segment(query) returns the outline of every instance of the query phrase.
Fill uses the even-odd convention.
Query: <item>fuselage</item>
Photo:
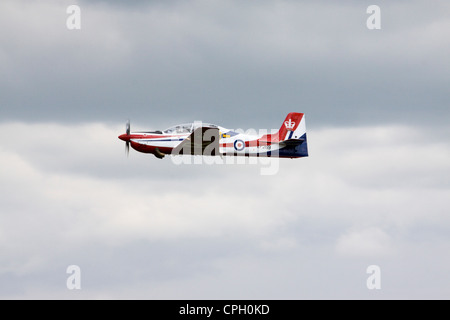
[[[128,132],[119,136],[120,139],[129,143],[134,150],[144,153],[152,153],[161,158],[168,154],[180,154],[179,150],[181,146],[186,147],[188,141],[193,141],[197,132],[204,134],[210,130],[214,135],[218,141],[214,141],[215,153],[202,153],[202,155],[217,155],[254,156],[258,157],[265,156],[271,156],[292,158],[296,158],[308,156],[306,137],[306,130],[304,125],[298,126],[303,119],[303,114],[299,113],[290,113],[279,130],[272,130],[257,134],[251,134],[245,133],[240,130],[234,130],[211,124],[205,123],[188,123],[175,126],[162,131],[134,132]],[[207,145],[202,139],[203,145],[203,151],[208,149]]]

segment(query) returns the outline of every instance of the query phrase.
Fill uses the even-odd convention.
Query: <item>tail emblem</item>
[[[293,131],[293,127],[294,128],[296,123],[292,121],[291,120],[290,118],[289,121],[285,121],[284,123],[287,130],[289,131]]]

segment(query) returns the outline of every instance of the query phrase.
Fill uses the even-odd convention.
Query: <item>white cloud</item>
[[[37,286],[46,284],[48,297],[65,289],[57,286],[53,273],[60,267],[63,279],[66,265],[77,263],[91,269],[91,289],[84,292],[84,296],[121,296],[120,291],[128,292],[133,296],[146,295],[127,275],[137,271],[150,288],[161,288],[164,297],[176,296],[174,283],[183,283],[189,287],[195,279],[200,281],[196,297],[213,292],[207,282],[225,286],[241,280],[255,264],[273,262],[245,282],[247,286],[270,274],[270,268],[289,273],[279,279],[286,285],[288,277],[301,281],[313,296],[320,297],[320,292],[313,289],[325,286],[314,264],[323,264],[319,273],[326,273],[326,266],[336,264],[343,268],[359,259],[390,259],[396,270],[403,264],[392,253],[405,252],[412,257],[413,248],[421,248],[419,254],[434,246],[449,246],[448,231],[450,223],[447,213],[449,205],[449,190],[446,183],[448,142],[427,140],[422,130],[405,127],[371,127],[313,130],[309,134],[310,158],[280,161],[280,171],[275,176],[261,176],[258,165],[175,165],[169,159],[159,160],[151,155],[139,154],[132,149],[128,160],[123,153],[123,142],[116,138],[124,125],[108,126],[96,123],[66,126],[51,124],[4,123],[0,125],[0,135],[15,138],[2,140],[0,148],[0,166],[8,169],[0,171],[0,245],[2,252],[0,260],[0,274],[13,287],[18,286],[34,297]],[[304,259],[309,260],[301,275],[288,274]],[[417,159],[415,143],[419,144],[424,157]],[[247,269],[238,269],[242,258],[250,263]],[[14,296],[13,292],[3,289],[2,296]],[[244,290],[244,295],[261,296],[250,290]],[[276,284],[275,280],[261,286],[266,289]],[[225,283],[213,279],[218,276],[228,279]],[[230,269],[219,267],[222,260]],[[287,269],[283,262],[294,265]],[[233,293],[231,287],[222,292]],[[349,273],[347,281],[354,281]],[[149,264],[152,271],[145,271]],[[97,267],[90,266],[95,260]]]
[[[391,238],[386,232],[376,227],[371,227],[360,230],[353,230],[345,233],[337,239],[336,250],[338,254],[350,256],[358,256],[376,258],[394,253]]]

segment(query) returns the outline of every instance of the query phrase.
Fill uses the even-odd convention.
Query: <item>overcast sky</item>
[[[203,299],[446,299],[450,297],[450,150],[448,122],[450,115],[450,4],[446,1],[215,1],[29,1],[5,0],[0,2],[0,232],[0,299],[38,298]],[[133,130],[162,129],[178,123],[200,120],[230,128],[257,129],[279,128],[288,111],[305,112],[310,156],[303,159],[237,164],[175,164],[169,157],[163,160],[131,150],[129,158],[124,155],[124,143],[117,138],[130,118]],[[68,30],[66,8],[73,3],[81,7],[81,30]],[[373,3],[381,8],[381,30],[368,30],[366,8]],[[67,290],[67,266],[76,264],[81,270],[81,290]],[[366,268],[377,264],[381,270],[381,290],[368,290]],[[276,169],[273,175],[260,174],[269,168]]]

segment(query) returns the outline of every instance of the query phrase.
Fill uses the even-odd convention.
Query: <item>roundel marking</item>
[[[245,143],[241,140],[237,140],[234,142],[234,146],[235,150],[240,151],[242,151],[245,147]]]

